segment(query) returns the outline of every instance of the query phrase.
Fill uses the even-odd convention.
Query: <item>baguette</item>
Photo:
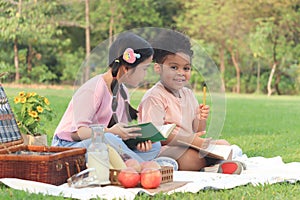
[[[123,169],[127,167],[125,163],[119,154],[114,148],[107,144],[109,154],[110,168],[113,169]]]

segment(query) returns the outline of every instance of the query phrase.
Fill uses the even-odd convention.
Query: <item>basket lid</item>
[[[23,139],[21,135],[20,130],[18,126],[13,113],[9,104],[7,96],[1,83],[0,84],[0,148],[4,143],[6,147],[9,144],[19,144],[23,143]]]

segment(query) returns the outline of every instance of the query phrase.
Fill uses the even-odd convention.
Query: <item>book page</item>
[[[157,127],[161,134],[166,138],[168,138],[169,135],[173,130],[176,126],[176,124],[168,124],[161,126]]]
[[[177,141],[192,148],[199,150],[199,152],[203,154],[203,156],[205,156],[222,160],[226,160],[231,159],[232,150],[231,146],[225,145],[218,145],[210,144],[208,148],[201,148],[197,146],[190,144],[180,140]]]
[[[226,145],[217,145],[211,144],[205,149],[203,149],[203,150],[216,155],[220,156],[225,160],[229,159],[232,149],[230,146]]]

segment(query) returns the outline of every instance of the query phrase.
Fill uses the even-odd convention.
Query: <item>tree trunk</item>
[[[274,87],[276,92],[277,92],[278,95],[281,95],[280,88],[279,90],[279,85],[281,78],[281,73],[277,73],[276,76]]]
[[[285,64],[285,60],[284,56],[281,60],[280,65],[279,64],[277,72],[274,86],[275,90],[279,96],[280,95],[282,94],[279,88],[279,84],[281,79],[281,77],[283,73],[282,71],[281,73],[280,66],[284,66]]]
[[[18,83],[19,83],[20,78],[19,69],[19,65],[18,50],[18,40],[19,39],[15,38],[14,43],[14,62],[16,71],[15,74],[15,82]]]
[[[32,70],[32,60],[33,56],[32,45],[30,44],[28,45],[27,60],[27,70],[29,74]]]
[[[89,12],[89,0],[85,0],[85,15],[86,25],[85,29],[86,45],[86,58],[87,60],[90,54],[90,29]],[[87,65],[85,67],[85,76],[84,81],[87,81],[90,77],[90,67],[91,66]]]
[[[225,69],[224,54],[224,49],[222,46],[219,50],[219,54],[220,68],[221,75],[222,87],[223,93],[225,90]]]
[[[240,93],[240,70],[239,65],[237,59],[237,53],[235,53],[235,52],[231,50],[230,52],[231,54],[231,58],[235,68],[236,72],[236,77],[237,81],[236,90],[237,93]]]
[[[258,59],[257,72],[257,84],[256,93],[259,94],[260,92],[260,71],[261,65],[260,67],[260,62]]]
[[[113,35],[114,19],[114,6],[112,2],[110,1],[112,0],[109,0],[110,8],[111,15],[110,16],[109,33],[109,46],[112,44],[113,40]]]
[[[272,67],[269,77],[267,86],[268,96],[271,96],[272,92],[271,83],[272,85],[272,79],[274,75],[276,68],[277,65],[276,62],[275,62]]]
[[[20,78],[19,67],[19,63],[18,48],[18,39],[16,35],[14,42],[14,62],[16,71],[15,74],[15,82],[18,83],[19,83]],[[18,5],[18,10],[19,16],[21,16],[22,10],[22,0],[19,0]]]

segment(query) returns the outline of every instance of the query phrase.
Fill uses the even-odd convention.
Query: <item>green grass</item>
[[[271,97],[252,95],[239,95],[227,94],[226,99],[227,103],[225,124],[220,138],[227,139],[230,143],[239,145],[248,156],[261,156],[268,157],[281,156],[285,162],[300,162],[300,152],[299,148],[300,138],[298,135],[300,132],[300,127],[298,123],[300,116],[300,97],[280,96]],[[145,196],[137,196],[136,199],[233,199],[300,199],[300,183],[293,184],[281,183],[281,184],[253,186],[251,185],[237,187],[229,190],[210,190],[200,191],[196,194],[188,193],[178,193],[166,196],[167,195],[160,194],[152,198]],[[48,97],[57,115],[57,117],[47,125],[52,134],[54,131],[70,100],[73,93],[73,89],[63,89],[59,90],[51,89],[23,89],[27,91],[35,91]],[[30,194],[25,192],[12,189],[2,185],[0,191],[0,199],[65,199],[61,197],[44,196],[35,194]],[[132,95],[131,100],[135,108],[143,94],[143,91],[135,91]],[[12,102],[12,97],[22,89],[10,88],[5,88],[6,92]],[[48,136],[49,144],[53,134]],[[197,97],[201,98],[200,93]]]

